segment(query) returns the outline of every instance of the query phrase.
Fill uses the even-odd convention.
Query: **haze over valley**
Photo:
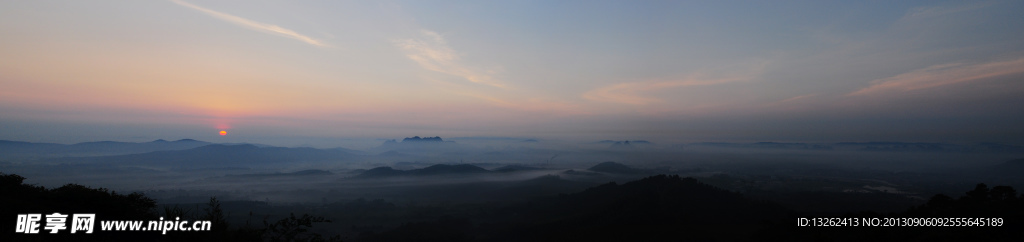
[[[852,241],[997,240],[1024,236],[1024,196],[1017,191],[1024,183],[1024,36],[1024,1],[759,2],[731,1],[390,1],[341,2],[245,1],[216,2],[168,1],[0,1],[0,192],[0,240],[151,241],[733,241],[737,240]],[[26,231],[29,214],[96,213],[102,221],[210,221],[213,231],[103,231],[86,236],[65,231],[50,236],[10,232],[11,227]],[[833,218],[856,222],[898,218],[917,219],[978,218],[963,226],[856,226],[833,229],[792,223],[807,218]]]

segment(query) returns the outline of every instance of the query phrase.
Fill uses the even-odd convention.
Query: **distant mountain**
[[[425,168],[409,170],[396,170],[390,167],[379,167],[368,170],[355,177],[360,178],[376,178],[402,176],[420,176],[443,175],[455,175],[478,174],[483,174],[493,172],[477,166],[464,164],[456,165],[437,164]]]
[[[285,174],[299,176],[321,175],[329,175],[334,174],[328,171],[316,169],[307,169],[309,170],[305,170],[288,173],[283,173]]]
[[[1024,159],[1017,159],[1013,160],[1010,160],[996,166],[995,168],[999,169],[1020,170],[1024,170]]]
[[[717,147],[740,148],[769,149],[787,149],[810,150],[831,150],[834,148],[828,144],[800,143],[770,142],[740,143],[707,142],[702,142],[700,143],[692,143],[691,146],[708,146]]]
[[[1020,178],[1024,172],[1024,159],[1017,159],[1008,161],[1002,163],[991,167],[987,173],[990,174],[1000,176],[1011,176]]]
[[[614,149],[633,149],[637,147],[635,146],[628,141],[623,141],[621,142],[616,142],[611,144],[609,148]]]
[[[972,147],[972,151],[979,151],[1000,152],[1024,152],[1024,147],[1020,146],[994,143],[980,143]]]
[[[314,162],[338,162],[352,159],[358,156],[342,151],[333,149],[327,150],[311,148],[293,148],[273,147],[261,148],[254,145],[227,145],[213,144],[186,150],[160,151],[138,154],[94,157],[75,157],[51,159],[51,161],[66,163],[98,163],[107,164],[157,167],[181,169],[194,169],[220,167],[246,167],[281,166],[293,165],[297,163]]]
[[[595,177],[602,176],[602,173],[593,172],[587,171],[578,171],[571,169],[563,172],[561,173],[563,174],[571,176]]]
[[[859,146],[858,149],[864,151],[887,151],[891,152],[895,151],[904,152],[927,152],[950,151],[956,151],[955,145],[936,143],[914,143],[892,142],[873,142],[859,143],[843,142],[836,145],[851,146]]]
[[[975,153],[1024,153],[1024,147],[1020,146],[995,143],[957,144],[935,143],[891,142],[843,142],[834,144],[835,146],[852,148],[863,151],[888,152],[952,152]]]
[[[86,142],[69,145],[46,143],[35,143],[12,141],[4,141],[0,140],[0,152],[6,155],[10,158],[38,158],[61,157],[94,156],[137,154],[158,151],[183,150],[195,148],[211,144],[211,143],[189,139],[185,139],[174,141],[168,141],[160,139],[155,141],[139,143],[108,141]]]
[[[444,142],[439,136],[431,137],[426,137],[422,138],[418,136],[413,136],[415,137],[408,137],[403,139],[402,142]]]
[[[578,186],[582,184],[587,184],[584,186],[596,185],[596,184],[566,180],[557,175],[551,175],[549,174],[516,183],[515,186],[529,186],[544,187],[567,186],[565,185],[574,186]],[[580,188],[586,188],[585,186]]]
[[[520,141],[524,140],[524,138],[514,137],[494,137],[479,136],[475,137],[455,137],[451,138],[452,140],[469,141],[507,141],[511,142]]]
[[[422,138],[418,136],[404,138],[401,142],[394,140],[388,140],[381,144],[380,146],[370,149],[370,152],[375,153],[381,153],[389,151],[399,151],[413,153],[436,153],[453,152],[458,150],[462,147],[455,142],[451,141],[445,141],[440,137],[430,137]]]
[[[483,173],[487,173],[492,172],[480,167],[472,165],[461,164],[459,165],[451,165],[439,164],[424,168],[410,171],[414,174],[419,175],[428,175],[451,174],[464,174]]]
[[[254,143],[219,143],[217,144],[226,145],[252,145],[260,148],[277,147],[275,146],[262,144]]]
[[[365,151],[338,147],[336,148],[326,149],[328,150],[332,150],[344,152],[352,154],[363,155],[367,155],[371,154]]]
[[[625,140],[621,141],[611,140],[602,140],[595,143],[601,144],[605,144],[624,143],[629,142],[635,144],[652,144],[654,143],[644,140]]]
[[[598,172],[610,173],[617,174],[633,174],[642,173],[643,171],[618,163],[608,161],[610,162],[605,162],[595,165],[587,170]]]
[[[377,155],[377,156],[386,157],[409,157],[413,155],[411,155],[402,153],[397,151],[392,150],[390,151],[383,152]]]
[[[973,153],[1024,153],[1024,146],[1009,145],[1005,144],[993,143],[958,144],[915,142],[849,142],[827,143],[796,143],[774,142],[736,143],[712,142],[701,142],[699,143],[691,143],[690,146],[702,146],[736,148],[775,149],[827,150],[837,149],[876,152],[950,152]]]
[[[494,171],[499,172],[512,172],[521,171],[538,170],[542,170],[542,168],[533,167],[520,165],[508,165],[494,169]]]
[[[124,152],[137,153],[141,153],[166,150],[181,150],[190,149],[207,145],[212,144],[208,142],[199,141],[191,139],[183,139],[175,141],[155,140],[155,141],[143,143],[116,142],[112,141],[90,142],[81,143],[70,145],[75,152],[116,153]]]
[[[9,159],[11,155],[19,156],[22,155],[43,155],[55,153],[63,153],[63,149],[70,145],[47,143],[35,143],[16,141],[0,140],[0,153],[4,153]]]
[[[638,148],[643,148],[650,147],[654,144],[645,140],[626,140],[622,141],[608,140],[597,141],[596,144],[608,144],[610,149],[625,150],[630,150]]]
[[[250,174],[232,175],[228,175],[228,177],[289,177],[315,176],[325,175],[329,175],[334,174],[328,171],[316,169],[308,169],[310,170],[305,170],[287,173],[264,173]]]
[[[390,167],[379,167],[370,169],[363,172],[355,177],[362,178],[370,178],[387,177],[398,176],[406,174],[405,171],[400,170],[396,170]]]

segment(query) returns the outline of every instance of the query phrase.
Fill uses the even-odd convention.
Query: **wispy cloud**
[[[540,98],[532,98],[509,100],[481,94],[469,92],[464,93],[458,93],[460,94],[481,99],[487,101],[496,106],[508,109],[537,113],[569,114],[571,115],[588,114],[588,112],[581,109],[578,105],[552,100]]]
[[[394,41],[396,45],[406,51],[408,58],[416,62],[423,68],[433,71],[461,77],[471,82],[488,85],[501,88],[508,88],[505,85],[485,72],[475,70],[459,62],[459,55],[448,46],[444,38],[438,33],[427,30],[421,30],[421,37],[409,39]]]
[[[805,100],[808,98],[817,96],[817,94],[809,94],[805,95],[797,96],[789,98],[777,102],[771,103],[774,104],[782,104],[795,102],[799,100]]]
[[[1022,59],[974,64],[953,63],[949,64],[936,65],[901,74],[888,78],[880,79],[872,81],[870,86],[848,94],[849,96],[868,95],[886,92],[899,91],[909,91],[936,87],[966,82],[976,81],[988,78],[1020,73],[1024,73],[1024,57]]]
[[[682,87],[697,86],[705,86],[721,84],[745,80],[750,78],[741,77],[709,79],[692,76],[682,80],[634,82],[620,83],[599,88],[587,92],[582,96],[589,100],[596,101],[622,103],[626,104],[643,105],[662,102],[662,99],[650,95],[651,91]]]
[[[957,5],[946,5],[922,7],[911,9],[904,17],[904,19],[913,18],[927,18],[938,17],[944,15],[974,10],[987,7],[993,5],[993,2],[974,2],[969,4]]]
[[[179,0],[170,0],[179,5],[194,9],[225,21],[262,32],[281,36],[298,40],[319,47],[332,47],[329,45],[324,43],[319,40],[300,34],[292,30],[281,27],[276,25],[263,23],[228,14],[201,7],[190,3]]]
[[[429,78],[426,80],[445,91],[454,94],[478,99],[488,104],[505,109],[537,113],[557,114],[566,115],[588,114],[589,112],[582,109],[579,105],[558,100],[533,96],[527,94],[523,94],[524,90],[510,90],[506,89],[494,90],[482,90],[474,87],[442,80]]]

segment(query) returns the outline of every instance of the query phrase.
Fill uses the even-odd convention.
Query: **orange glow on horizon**
[[[227,132],[223,130],[218,133],[222,136],[224,136],[228,133]]]

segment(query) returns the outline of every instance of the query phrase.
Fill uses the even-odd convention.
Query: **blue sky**
[[[504,136],[573,139],[645,139],[666,142],[721,141],[862,141],[877,140],[1024,143],[1022,97],[1024,93],[1024,3],[1017,1],[801,1],[375,1],[371,2],[281,1],[29,1],[0,3],[0,86],[0,139],[59,142],[190,138],[289,145],[309,140],[419,136]],[[219,130],[229,130],[230,136],[218,137]]]

